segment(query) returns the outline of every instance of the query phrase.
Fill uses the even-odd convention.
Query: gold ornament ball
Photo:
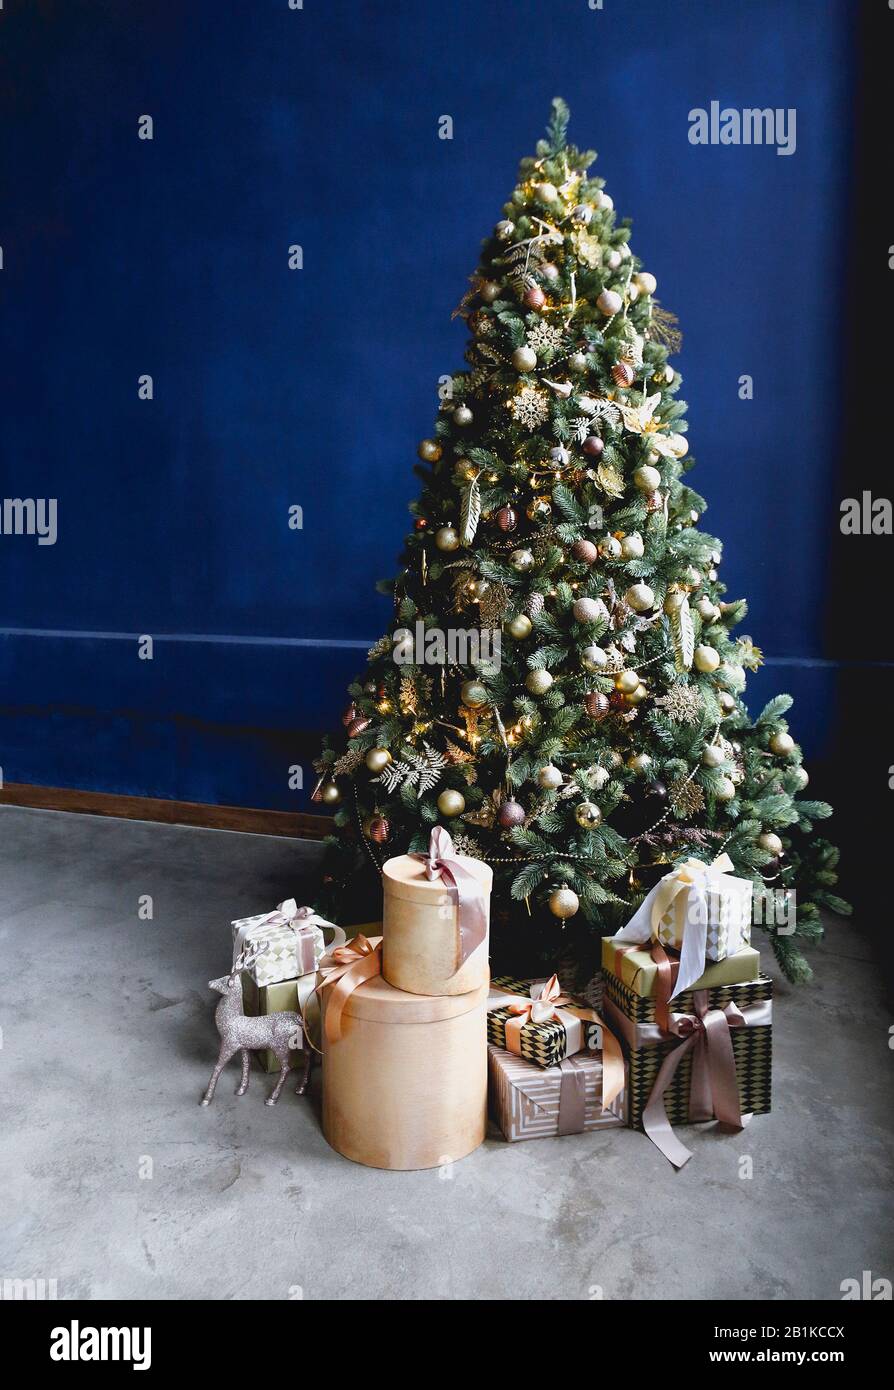
[[[761,848],[773,855],[780,855],[783,850],[783,843],[780,837],[776,834],[772,832],[764,832],[758,838],[758,843]]]
[[[534,557],[531,551],[524,549],[520,549],[512,552],[509,558],[510,565],[519,573],[525,573],[530,571],[534,566],[535,562]]]
[[[703,673],[710,673],[716,671],[720,664],[720,655],[712,646],[700,645],[695,648],[693,660],[696,669]]]
[[[438,529],[435,535],[435,543],[437,548],[443,552],[452,552],[459,548],[460,542],[458,533],[454,527],[450,526],[445,526]]]
[[[715,795],[718,800],[725,802],[732,800],[736,793],[735,785],[729,777],[724,776],[720,778],[715,791]]]
[[[468,481],[477,476],[478,470],[475,464],[469,458],[461,458],[457,460],[455,467],[455,473],[458,478],[463,481]]]
[[[482,578],[478,578],[471,581],[469,585],[469,592],[471,597],[478,602],[488,591],[490,587],[489,580]]]
[[[640,683],[635,689],[627,695],[627,702],[632,705],[637,705],[647,698],[649,693],[647,688],[644,684]]]
[[[470,708],[478,708],[487,704],[488,697],[486,688],[481,682],[474,680],[468,680],[461,686],[460,697],[463,704]]]
[[[530,671],[525,679],[525,686],[530,693],[536,695],[545,694],[551,687],[553,683],[553,677],[549,671],[544,669],[536,669]]]
[[[710,768],[714,768],[720,765],[725,759],[725,755],[721,746],[717,744],[709,744],[704,747],[701,756],[701,761],[703,765]]]
[[[619,673],[615,678],[615,688],[625,694],[630,694],[635,691],[640,682],[640,678],[637,672],[632,670],[626,670]]]
[[[479,295],[483,302],[487,304],[491,304],[499,297],[500,289],[498,284],[491,281],[486,281],[479,286]]]
[[[521,640],[527,638],[531,633],[533,626],[531,619],[525,614],[519,614],[509,621],[507,628],[510,635],[515,638]]]
[[[567,886],[563,886],[550,894],[548,901],[549,910],[556,917],[563,920],[573,917],[579,911],[579,899],[576,893]]]
[[[536,521],[542,521],[547,519],[551,516],[552,509],[550,501],[546,498],[542,497],[536,497],[526,506],[526,514],[529,520]]]
[[[626,560],[640,559],[644,553],[644,543],[642,537],[639,533],[635,532],[624,537],[621,541],[621,555]]]
[[[621,557],[622,551],[621,542],[613,535],[608,535],[600,540],[598,548],[603,558],[610,559],[617,559]]]
[[[585,669],[592,672],[603,670],[608,662],[607,654],[600,646],[593,644],[586,647],[581,654],[581,662]]]
[[[521,346],[514,351],[512,355],[512,364],[518,372],[523,374],[531,372],[537,366],[537,355],[535,351],[529,347],[525,346]]]
[[[427,438],[422,440],[418,446],[417,452],[419,457],[423,460],[429,462],[435,462],[439,461],[442,455],[442,446],[435,440]]]
[[[633,474],[633,480],[635,485],[639,490],[650,493],[655,491],[659,487],[661,479],[659,471],[649,463],[638,467]]]
[[[461,404],[454,409],[453,416],[454,422],[461,428],[469,426],[473,420],[473,412],[467,405]]]
[[[723,716],[727,717],[735,712],[736,706],[735,698],[728,691],[721,691],[718,695],[718,702]]]
[[[792,736],[786,732],[780,732],[772,736],[769,745],[771,751],[778,756],[788,756],[794,750],[795,742]]]
[[[635,773],[641,775],[646,773],[652,765],[652,759],[648,754],[642,753],[631,756],[627,761],[627,766]]]
[[[340,802],[341,798],[341,794],[337,785],[333,782],[328,782],[322,788],[320,792],[320,799],[324,804],[334,805]]]
[[[383,747],[376,747],[371,749],[367,752],[365,760],[368,770],[374,774],[380,774],[392,761],[392,756],[389,750]]]
[[[579,804],[575,809],[575,818],[578,825],[586,829],[594,829],[602,822],[602,813],[599,807],[594,803],[586,801]]]
[[[585,372],[587,368],[587,360],[585,354],[579,352],[572,354],[568,361],[568,366],[571,371],[577,374]]]
[[[795,784],[797,790],[803,790],[808,785],[809,779],[809,775],[804,767],[800,765],[793,769],[793,777]]]
[[[539,769],[537,776],[538,783],[541,788],[545,790],[555,790],[563,784],[563,775],[559,769],[552,764],[548,764]]]
[[[461,814],[465,809],[465,799],[459,791],[452,789],[446,789],[438,795],[437,803],[438,809],[443,816],[450,817],[455,817]]]
[[[630,608],[639,613],[645,612],[654,607],[655,595],[651,587],[643,583],[638,583],[627,589],[624,595],[624,600]]]
[[[682,607],[686,600],[686,595],[684,591],[676,588],[669,590],[665,598],[663,607],[666,614],[671,615],[678,611]]]

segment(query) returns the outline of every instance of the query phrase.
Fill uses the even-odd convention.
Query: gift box
[[[599,1053],[580,1053],[546,1070],[488,1042],[488,1088],[490,1113],[506,1140],[511,1142],[542,1137],[553,1137],[626,1125],[626,1089],[622,1090],[603,1107],[603,1060]]]
[[[603,989],[607,991],[611,977],[617,978],[637,995],[646,998],[654,995],[658,976],[658,967],[650,952],[649,946],[633,946],[615,936],[602,938]],[[755,948],[747,946],[720,961],[710,963],[692,984],[691,989],[712,989],[719,986],[754,981],[760,974],[760,955]]]
[[[680,953],[679,975],[675,993],[690,987],[705,974],[708,961],[719,963],[750,945],[752,909],[752,885],[750,880],[736,877],[730,872],[734,866],[728,855],[720,854],[711,864],[692,858],[676,865],[648,894],[631,919],[616,935],[616,940],[627,945],[655,943]]]
[[[508,1050],[540,1068],[551,1068],[580,1051],[601,1049],[603,1040],[600,1021],[593,1010],[569,996],[560,995],[557,980],[553,993],[552,1007],[541,1005],[539,1013],[553,1015],[538,1021],[537,1010],[530,1010],[527,1018],[516,1011],[520,1003],[539,1002],[542,991],[549,982],[516,979],[507,975],[493,979],[488,1000],[487,1033],[489,1044]]]
[[[696,1020],[711,1013],[723,1015],[727,1022],[735,1068],[735,1080],[741,1114],[768,1113],[771,1107],[772,1020],[772,981],[764,975],[747,982],[725,984],[705,990],[689,990],[674,999],[670,1019],[677,1032],[672,1033],[656,1021],[661,1014],[661,1002],[638,993],[612,974],[605,974],[603,1009],[606,1022],[621,1040],[628,1063],[628,1114],[630,1127],[644,1129],[644,1115],[665,1058],[684,1043],[690,1042],[663,1094],[664,1110],[670,1124],[685,1124],[711,1115],[691,1112],[693,1069],[704,1061],[695,1048],[704,1046],[705,1030]]]
[[[489,976],[489,916],[493,871],[483,861],[455,853],[448,831],[439,826],[432,829],[428,853],[395,856],[384,864],[382,871],[384,897],[382,971],[384,978],[399,990],[426,996],[459,995],[486,986]]]
[[[263,950],[249,966],[247,972],[259,987],[297,978],[314,971],[327,946],[324,929],[332,934],[331,947],[343,944],[346,938],[342,929],[320,917],[307,907],[298,908],[294,898],[281,903],[275,911],[235,920],[232,924],[234,964],[241,951],[263,946]]]

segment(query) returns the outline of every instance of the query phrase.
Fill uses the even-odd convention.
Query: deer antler
[[[264,941],[245,948],[235,957],[230,973],[230,978],[234,978],[238,973],[249,968],[268,947],[269,943]]]

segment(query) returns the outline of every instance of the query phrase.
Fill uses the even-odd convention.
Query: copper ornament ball
[[[524,302],[527,307],[536,310],[542,308],[546,302],[546,297],[544,291],[539,287],[535,286],[528,289],[524,295]]]
[[[581,539],[573,543],[571,550],[572,558],[577,561],[591,566],[598,559],[598,550],[596,545],[592,541],[585,539]]]
[[[500,530],[506,533],[510,532],[516,529],[518,522],[518,516],[515,510],[509,506],[504,506],[497,511],[495,519],[497,525]]]
[[[635,374],[633,366],[626,362],[620,362],[613,365],[611,369],[611,375],[616,385],[623,388],[631,386],[635,378]]]
[[[597,435],[588,435],[583,442],[583,451],[592,457],[599,458],[603,452],[604,448],[604,441]]]
[[[506,801],[500,807],[497,816],[499,825],[504,829],[508,829],[520,826],[524,823],[526,815],[525,811],[521,804],[515,801]]]
[[[347,728],[357,715],[356,705],[352,702],[344,709],[341,718],[343,726]]]
[[[367,823],[366,830],[368,838],[373,841],[380,844],[386,843],[390,837],[391,831],[389,822],[384,816],[372,816]]]
[[[607,717],[610,711],[610,703],[608,698],[603,692],[589,692],[584,699],[584,707],[588,715],[595,720],[600,721]]]
[[[370,725],[370,719],[362,715],[357,715],[347,726],[347,733],[349,738],[353,738],[364,732]]]

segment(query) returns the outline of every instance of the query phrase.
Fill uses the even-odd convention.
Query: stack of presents
[[[305,1045],[323,1054],[323,1132],[334,1149],[354,1161],[385,1169],[419,1169],[453,1163],[476,1148],[485,1137],[488,1112],[508,1142],[624,1127],[642,1130],[678,1168],[691,1157],[674,1128],[709,1119],[738,1131],[750,1115],[770,1111],[772,986],[751,943],[752,884],[733,875],[726,855],[709,864],[691,859],[668,872],[617,936],[603,939],[601,997],[579,998],[564,992],[558,980],[489,979],[488,935],[491,870],[481,861],[456,855],[446,831],[435,828],[428,854],[399,856],[385,863],[382,934],[360,932],[347,942],[341,930],[289,902],[275,913],[233,923],[235,952],[255,942],[264,948],[242,981],[246,1014],[295,1009],[305,1022]],[[262,1056],[262,1065],[279,1070],[276,1058]]]

